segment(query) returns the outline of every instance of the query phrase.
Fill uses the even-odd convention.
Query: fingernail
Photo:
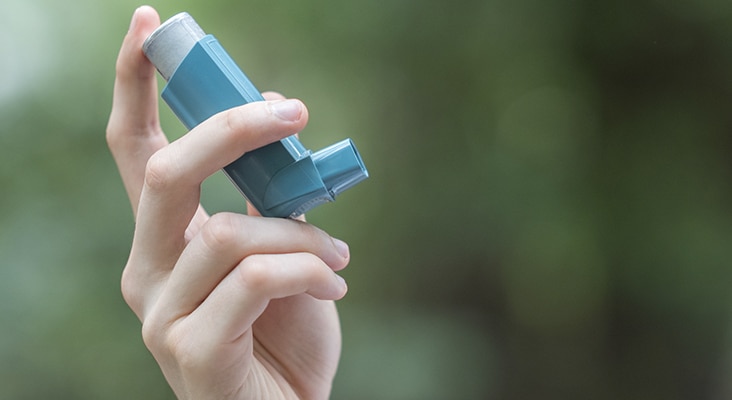
[[[350,253],[349,248],[349,246],[344,242],[338,239],[333,238],[333,241],[337,251],[344,258],[348,258]]]
[[[343,291],[347,292],[348,288],[348,286],[344,278],[341,276],[337,274],[335,274],[336,278],[341,286],[342,287],[346,290]]]
[[[136,26],[138,22],[138,18],[137,17],[139,12],[142,7],[138,7],[133,13],[133,14],[128,31],[129,32],[133,31]]]
[[[299,119],[302,113],[302,106],[300,102],[301,101],[289,99],[287,100],[276,101],[269,104],[274,114],[279,118],[286,121],[295,121]]]

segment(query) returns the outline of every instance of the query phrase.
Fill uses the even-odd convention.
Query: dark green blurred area
[[[314,150],[348,136],[355,139],[372,178],[309,215],[309,221],[350,243],[353,262],[343,274],[351,290],[340,306],[344,337],[343,356],[333,399],[732,399],[732,92],[732,3],[714,0],[669,2],[654,0],[601,2],[576,0],[392,1],[189,1],[152,1],[164,18],[188,10],[209,33],[214,33],[261,90],[277,90],[306,102],[312,121],[300,138]],[[118,282],[131,242],[133,224],[129,204],[104,140],[117,52],[136,2],[10,0],[0,6],[0,260],[0,399],[164,399],[173,397],[155,363],[142,344],[139,323],[121,299]],[[220,173],[204,184],[204,204],[212,211],[244,211],[244,201]],[[183,127],[162,107],[164,126],[172,138],[183,134]]]

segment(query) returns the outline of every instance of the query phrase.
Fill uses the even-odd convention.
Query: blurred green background
[[[372,178],[310,215],[308,220],[350,243],[353,261],[344,274],[351,290],[340,306],[344,335],[343,355],[333,399],[732,399],[732,14],[731,1],[456,0],[172,1],[151,1],[164,18],[188,10],[209,33],[214,33],[261,90],[275,89],[308,104],[312,121],[300,137],[313,150],[350,135],[356,141]],[[0,16],[0,399],[172,399],[172,394],[140,338],[139,324],[119,294],[119,279],[131,241],[133,221],[122,186],[104,140],[116,54],[137,2],[77,0],[2,0]],[[212,211],[244,211],[244,201],[220,173],[204,184],[204,204]],[[163,125],[171,138],[185,132],[164,106]]]

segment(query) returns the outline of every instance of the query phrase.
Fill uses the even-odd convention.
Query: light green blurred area
[[[732,397],[731,305],[732,255],[732,3],[717,1],[617,1],[549,0],[236,1],[187,1],[152,1],[164,18],[188,10],[205,30],[216,35],[258,87],[301,99],[309,106],[310,124],[300,137],[306,146],[316,150],[347,136],[355,139],[372,178],[310,214],[308,220],[351,244],[352,263],[344,273],[350,294],[339,303],[344,335],[343,355],[333,399],[528,399],[541,398],[688,399]],[[140,325],[119,294],[119,279],[131,242],[133,223],[127,199],[104,140],[118,48],[137,2],[4,0],[0,10],[0,399],[161,399],[174,398],[140,337]],[[220,173],[204,183],[203,201],[210,211],[245,211],[244,201]],[[161,107],[164,128],[172,139],[185,132],[166,107]]]

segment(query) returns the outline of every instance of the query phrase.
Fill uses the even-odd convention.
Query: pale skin
[[[178,399],[323,399],[329,396],[341,349],[340,325],[334,301],[344,297],[348,286],[336,273],[346,267],[350,258],[348,245],[306,222],[262,217],[250,207],[247,215],[224,213],[209,216],[199,204],[201,181],[248,151],[303,130],[309,115],[302,102],[268,92],[267,101],[252,103],[216,115],[170,144],[159,125],[156,71],[140,50],[143,41],[161,22],[156,10],[143,6],[135,12],[117,60],[113,105],[106,136],[131,204],[136,223],[133,242],[121,283],[123,297],[142,323],[142,337]]]

